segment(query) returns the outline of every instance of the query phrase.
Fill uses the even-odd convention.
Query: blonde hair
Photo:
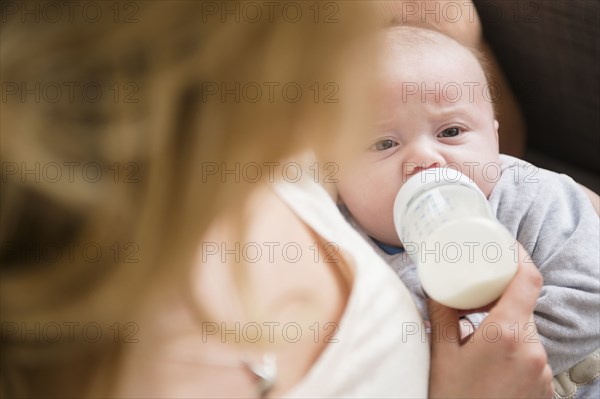
[[[137,11],[106,16],[101,21],[69,20],[65,8],[62,20],[24,23],[20,15],[2,15],[1,70],[3,78],[2,125],[2,206],[1,212],[2,278],[1,283],[2,347],[0,387],[4,395],[50,395],[59,390],[79,397],[86,388],[86,378],[73,378],[73,387],[57,387],[51,376],[101,359],[118,359],[118,346],[106,332],[95,345],[73,343],[64,331],[56,340],[40,340],[22,331],[90,322],[106,325],[130,320],[149,292],[165,286],[170,281],[180,284],[203,234],[217,215],[240,210],[250,192],[268,177],[269,163],[280,161],[311,145],[332,158],[344,153],[343,142],[351,142],[364,128],[362,117],[348,112],[362,105],[369,114],[366,88],[371,81],[368,74],[361,75],[372,58],[369,46],[358,46],[375,28],[366,6],[337,4],[337,21],[316,20],[306,4],[302,20],[291,22],[276,12],[257,21],[225,21],[232,16],[209,13],[204,2],[134,2]],[[251,162],[263,171],[258,182],[207,177],[207,166],[231,168]],[[291,82],[305,90],[301,98],[267,99],[267,89]],[[238,97],[230,91],[239,83],[265,87],[261,101]],[[329,82],[336,93],[334,102],[324,102],[323,85]],[[316,82],[318,93],[310,89]]]

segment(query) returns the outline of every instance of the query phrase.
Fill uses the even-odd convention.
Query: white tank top
[[[392,397],[427,398],[429,367],[429,345],[421,317],[407,289],[392,270],[345,220],[324,188],[307,177],[295,183],[282,182],[274,185],[275,192],[293,211],[325,241],[337,244],[340,251],[354,269],[352,289],[335,338],[337,342],[329,343],[311,369],[299,383],[286,394],[287,398],[326,397]]]

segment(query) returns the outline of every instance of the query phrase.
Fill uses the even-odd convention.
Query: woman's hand
[[[547,356],[533,325],[533,312],[542,284],[541,275],[531,262],[520,262],[517,273],[486,319],[466,342],[461,345],[458,312],[432,301],[428,304],[432,331],[432,347],[429,398],[549,398],[553,397],[552,372],[547,362]],[[524,255],[524,250],[520,246],[520,253]]]

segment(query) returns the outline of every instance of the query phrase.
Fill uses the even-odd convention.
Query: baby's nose
[[[406,156],[403,165],[403,175],[411,175],[423,170],[431,168],[444,166],[446,162],[443,156],[435,149],[433,145],[425,140],[418,140],[405,148]]]

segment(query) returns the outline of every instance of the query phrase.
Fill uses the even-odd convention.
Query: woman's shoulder
[[[274,354],[277,365],[277,379],[272,394],[278,397],[299,382],[322,352],[327,343],[324,339],[315,339],[319,327],[330,323],[337,324],[343,313],[352,283],[340,271],[340,265],[345,261],[332,252],[327,260],[325,244],[320,236],[298,217],[290,207],[271,189],[261,187],[252,194],[242,215],[245,220],[242,225],[227,214],[213,227],[203,242],[203,247],[209,251],[202,255],[199,292],[212,293],[210,297],[201,298],[203,302],[211,305],[210,311],[218,319],[245,320],[239,328],[240,334],[231,334],[230,339],[237,338],[239,347],[255,352],[268,352]],[[237,297],[242,304],[240,314],[232,315],[230,310]],[[241,235],[238,227],[243,225],[245,229]],[[251,336],[244,336],[245,326]],[[256,334],[261,334],[261,339],[256,340]],[[217,293],[214,286],[220,287]]]
[[[424,397],[427,389],[429,356],[426,335],[417,310],[406,288],[387,265],[343,218],[332,199],[322,187],[312,181],[286,182],[258,190],[248,199],[244,235],[237,233],[233,215],[226,215],[207,238],[216,244],[201,266],[204,271],[199,279],[204,294],[203,303],[214,304],[213,310],[218,318],[241,320],[238,349],[273,353],[278,371],[274,387],[269,395],[298,397],[327,396],[382,396],[397,395]],[[243,310],[250,312],[241,317],[231,316],[232,297],[240,297]],[[262,340],[252,345],[247,339],[256,337],[256,331],[262,332]],[[244,326],[251,326],[252,337],[244,336]],[[239,263],[234,262],[234,251],[239,251]],[[243,281],[236,289],[230,281]],[[227,336],[231,340],[236,334],[232,332]]]

